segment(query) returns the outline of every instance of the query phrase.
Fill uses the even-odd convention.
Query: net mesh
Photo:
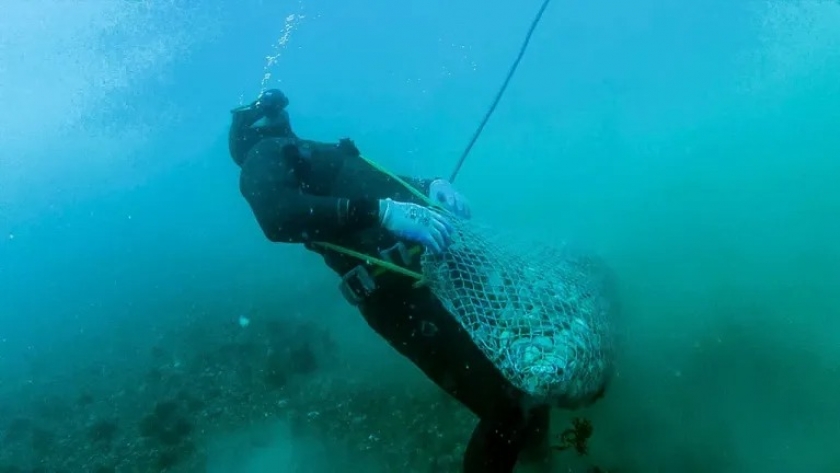
[[[612,306],[608,288],[608,276],[603,266],[595,259],[574,251],[565,245],[555,247],[521,242],[470,222],[454,220],[456,237],[452,246],[441,255],[423,254],[422,270],[426,283],[451,314],[469,334],[483,352],[512,384],[535,400],[563,407],[575,407],[590,401],[602,391],[612,368]]]

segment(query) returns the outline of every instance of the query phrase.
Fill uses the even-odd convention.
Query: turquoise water
[[[8,0],[0,21],[0,428],[26,434],[7,436],[0,465],[27,468],[44,461],[51,472],[63,437],[95,445],[86,432],[99,420],[114,420],[118,444],[136,437],[138,417],[175,392],[205,395],[189,360],[212,360],[201,366],[264,366],[266,345],[291,342],[271,331],[269,320],[293,318],[327,328],[335,346],[314,377],[355,381],[347,388],[320,391],[325,399],[406,399],[406,385],[416,388],[412,404],[419,427],[376,432],[376,437],[405,444],[415,461],[449,456],[458,445],[414,441],[418,431],[437,426],[442,396],[370,331],[334,290],[336,280],[311,253],[266,242],[237,188],[238,171],[226,152],[228,109],[250,101],[265,87],[280,87],[290,96],[292,123],[300,135],[319,140],[352,137],[365,155],[400,173],[447,176],[512,61],[539,2],[368,2],[161,1],[33,2]],[[604,255],[617,272],[624,307],[619,377],[606,399],[585,413],[596,428],[587,462],[622,471],[700,472],[838,471],[839,381],[840,191],[840,5],[830,1],[646,2],[552,2],[510,87],[458,178],[457,185],[471,199],[476,217],[510,231],[584,241]],[[233,464],[256,471],[289,471],[300,458],[320,460],[307,471],[350,471],[348,464],[363,461],[369,471],[388,471],[399,452],[381,442],[354,448],[374,433],[333,424],[325,413],[303,438],[287,431],[280,402],[295,395],[268,390],[255,397],[238,377],[212,396],[237,414],[196,420],[195,455],[208,457],[206,471],[235,471]],[[66,471],[113,465],[113,450],[90,447]],[[260,415],[270,424],[243,445],[235,441]],[[470,419],[450,429],[455,441],[465,442]],[[390,408],[358,415],[385,419]],[[254,322],[245,330],[236,323],[242,314]],[[248,350],[223,352],[231,344]]]

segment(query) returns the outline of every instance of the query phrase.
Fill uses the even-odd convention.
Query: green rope
[[[399,177],[393,174],[383,167],[372,161],[362,156],[358,156],[373,168],[399,183],[415,196],[429,206],[442,210],[444,210],[440,205],[432,200]]]
[[[423,280],[423,275],[387,261],[369,256],[365,254],[337,245],[325,242],[315,242],[314,244],[358,259],[370,264],[376,265],[385,270],[389,270],[421,281]]]

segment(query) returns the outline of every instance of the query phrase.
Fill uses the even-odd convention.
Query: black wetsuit
[[[342,277],[361,263],[358,259],[324,249],[312,243],[328,242],[369,255],[376,255],[398,242],[378,222],[378,200],[386,198],[407,202],[422,203],[398,182],[373,168],[359,156],[359,152],[349,140],[331,144],[302,140],[292,135],[289,128],[270,137],[271,130],[246,130],[256,119],[252,110],[235,111],[231,134],[231,154],[241,167],[240,188],[267,238],[273,242],[300,243],[323,256],[327,265]],[[377,279],[377,289],[358,303],[359,309],[369,325],[393,347],[420,368],[430,379],[472,411],[480,420],[470,440],[464,460],[464,472],[512,472],[521,450],[527,445],[542,444],[548,429],[548,408],[525,411],[521,408],[520,394],[485,357],[469,336],[427,288],[413,288],[414,279],[388,271]],[[424,194],[428,193],[429,180],[401,177]]]

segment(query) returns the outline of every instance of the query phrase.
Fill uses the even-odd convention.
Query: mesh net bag
[[[538,402],[571,408],[588,403],[603,389],[612,369],[613,341],[612,317],[614,306],[610,298],[608,273],[596,259],[574,251],[565,245],[554,247],[521,242],[470,222],[455,220],[455,243],[441,255],[423,254],[422,273],[428,286],[484,353],[513,385]]]

